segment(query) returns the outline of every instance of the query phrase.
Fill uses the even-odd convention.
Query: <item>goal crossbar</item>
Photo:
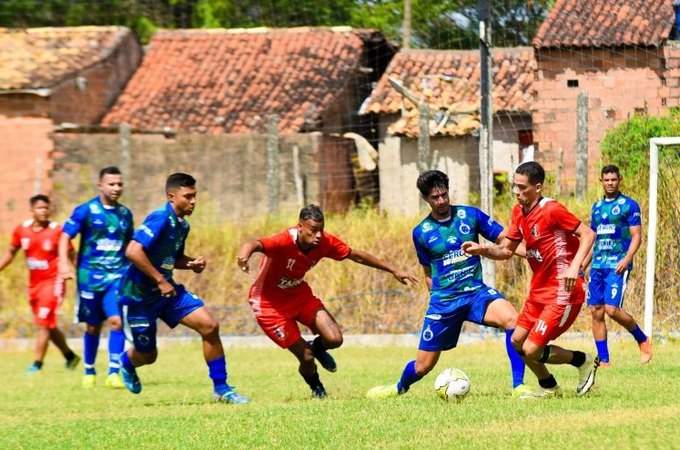
[[[680,145],[680,137],[659,137],[649,139],[650,151],[649,194],[649,218],[647,248],[645,288],[645,303],[644,330],[648,337],[652,337],[654,298],[655,268],[658,214],[657,206],[658,198],[659,154],[659,146],[674,145]]]

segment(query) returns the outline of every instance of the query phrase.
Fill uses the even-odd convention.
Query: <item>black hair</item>
[[[601,173],[601,177],[605,175],[607,173],[613,173],[617,175],[617,178],[621,178],[620,170],[619,169],[616,165],[611,164],[603,167]]]
[[[417,180],[417,187],[423,197],[427,197],[434,188],[449,190],[449,179],[446,174],[438,170],[429,170],[420,174]]]
[[[530,184],[543,184],[545,180],[545,171],[542,166],[538,162],[530,161],[520,164],[516,169],[514,173],[527,176],[528,180]]]
[[[312,204],[308,204],[300,210],[299,217],[299,221],[302,222],[306,220],[310,220],[310,219],[314,221],[324,223],[324,215],[320,207],[316,205]]]
[[[167,179],[165,188],[167,193],[168,191],[183,187],[193,187],[196,185],[196,181],[191,175],[184,173],[172,173]]]
[[[50,204],[50,200],[48,196],[41,194],[40,194],[32,196],[29,200],[29,202],[31,207],[35,206],[36,203],[40,201],[47,203],[48,205]]]
[[[100,170],[99,175],[99,180],[100,180],[106,175],[122,175],[122,173],[118,167],[114,166],[110,166],[104,168]]]

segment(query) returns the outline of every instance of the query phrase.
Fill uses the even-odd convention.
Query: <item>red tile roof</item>
[[[48,88],[53,87],[66,78],[107,58],[131,31],[125,27],[109,26],[100,27],[87,26],[81,27],[15,29],[0,28],[0,91]]]
[[[655,46],[659,46],[668,38],[674,21],[673,0],[557,0],[534,38],[533,46],[540,48],[579,47]]]
[[[212,134],[262,132],[266,130],[268,114],[278,114],[280,131],[298,132],[303,128],[306,119],[319,119],[363,63],[364,47],[360,31],[348,27],[328,28],[301,27],[289,29],[180,30],[159,32],[153,37],[143,62],[112,109],[102,121],[103,125],[126,123],[137,129],[163,129]]]
[[[431,111],[449,112],[451,119],[438,133],[449,135],[462,135],[479,128],[478,111],[480,101],[480,75],[479,50],[460,51],[408,50],[395,55],[370,97],[365,102],[360,111],[363,115],[369,113],[386,114],[402,112],[402,118],[389,129],[392,134],[418,135],[417,110],[413,103],[400,94],[389,82],[390,77],[397,80],[418,98],[423,99],[430,105]],[[532,108],[532,88],[535,66],[532,47],[518,47],[514,48],[498,48],[492,50],[493,92],[493,107],[496,112],[529,112]]]

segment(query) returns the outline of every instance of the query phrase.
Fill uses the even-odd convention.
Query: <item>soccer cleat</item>
[[[328,351],[324,351],[320,352],[314,351],[313,341],[308,341],[308,343],[313,350],[314,355],[324,369],[330,372],[337,372],[337,365],[334,359]]]
[[[96,381],[96,375],[92,374],[85,374],[82,379],[82,387],[86,389],[91,389],[95,387]]]
[[[81,360],[81,359],[78,355],[74,355],[72,359],[68,360],[66,360],[65,364],[65,368],[68,370],[73,370],[77,367]]]
[[[400,396],[396,382],[395,384],[379,386],[374,387],[369,390],[366,395],[367,398],[375,399],[392,398]]]
[[[136,370],[128,371],[122,365],[120,369],[120,374],[124,385],[130,392],[134,394],[138,394],[141,392],[142,388],[141,382],[136,372]]]
[[[327,398],[327,394],[325,389],[323,385],[319,385],[319,386],[312,388],[312,397],[318,399],[325,399]]]
[[[112,389],[120,389],[125,388],[125,384],[123,382],[120,374],[118,373],[110,373],[107,377],[105,381],[105,386]]]
[[[562,396],[562,392],[559,386],[556,386],[552,388],[546,388],[540,387],[536,390],[528,392],[519,396],[519,398],[523,400],[534,399],[543,399],[560,397]]]
[[[250,402],[249,398],[241,395],[235,392],[232,387],[228,387],[223,393],[213,392],[213,401],[218,402],[222,402],[232,404],[245,404]]]
[[[33,375],[39,373],[40,373],[41,367],[38,366],[34,364],[30,364],[32,365],[28,367],[25,373],[27,374],[25,375]]]
[[[640,351],[640,361],[643,365],[648,364],[651,360],[653,356],[652,348],[652,344],[649,336],[646,341],[638,344]]]
[[[582,365],[578,367],[579,375],[579,383],[576,390],[577,396],[582,396],[589,392],[595,382],[596,371],[600,363],[599,357],[594,358],[588,354],[586,354],[586,359]]]
[[[516,398],[521,397],[526,394],[532,393],[532,389],[528,386],[524,384],[521,384],[512,389],[512,397]]]

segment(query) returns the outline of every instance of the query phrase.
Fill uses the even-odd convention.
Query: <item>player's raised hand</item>
[[[419,279],[408,272],[407,272],[400,270],[398,270],[394,272],[394,277],[401,283],[405,285],[408,285],[407,281],[409,281],[413,284],[414,284],[418,283]]]
[[[187,262],[187,267],[196,273],[201,273],[205,268],[207,264],[206,259],[202,256],[197,256],[192,260]]]
[[[248,260],[247,258],[237,257],[237,264],[243,272],[247,273],[251,273],[250,272],[248,264]]]

